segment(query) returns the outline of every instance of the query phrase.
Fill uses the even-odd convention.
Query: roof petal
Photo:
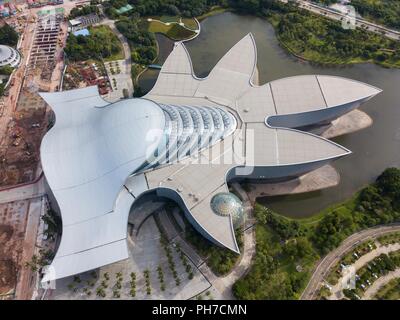
[[[257,52],[255,42],[253,36],[249,33],[231,48],[222,58],[211,71],[207,78],[201,81],[195,96],[200,97],[207,97],[212,100],[226,104],[230,104],[237,97],[247,89],[250,87],[252,78],[256,67],[257,59]]]

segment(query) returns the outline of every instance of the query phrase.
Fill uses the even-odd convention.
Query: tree
[[[12,27],[7,24],[4,24],[4,26],[0,27],[0,43],[4,45],[15,46],[17,45],[18,41],[18,34]]]
[[[6,66],[0,67],[0,74],[3,75],[11,75],[11,73],[12,73],[14,69],[11,66],[7,65]]]
[[[376,182],[377,186],[382,192],[382,194],[387,195],[391,197],[395,197],[399,196],[400,192],[400,169],[394,168],[388,168],[377,178]]]

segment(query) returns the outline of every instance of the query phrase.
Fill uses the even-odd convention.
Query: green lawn
[[[163,15],[165,16],[161,16],[158,20],[159,20],[165,23],[170,22],[177,22],[177,24],[180,20],[180,17],[178,16],[171,16]]]
[[[182,18],[182,20],[181,20],[185,25],[188,28],[192,30],[196,30],[198,29],[198,25],[196,21],[194,20],[196,19],[190,18]]]
[[[155,33],[159,33],[163,34],[173,40],[177,41],[184,40],[190,38],[195,35],[195,32],[189,30],[180,25],[175,23],[171,23],[170,25],[165,25],[167,24],[157,21],[150,21],[145,24],[141,24],[146,27],[149,32]]]
[[[121,60],[125,58],[124,56],[124,52],[122,46],[122,45],[118,38],[115,34],[111,29],[110,27],[103,25],[99,25],[101,26],[91,27],[89,29],[91,35],[96,36],[102,39],[110,39],[110,42],[119,43],[119,52],[113,54],[108,57],[104,58],[104,61],[109,62],[107,61]]]

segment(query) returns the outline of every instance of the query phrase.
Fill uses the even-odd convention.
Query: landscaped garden
[[[240,299],[295,299],[299,297],[307,284],[314,266],[318,259],[334,249],[346,238],[352,234],[363,229],[377,225],[400,221],[400,169],[391,168],[384,171],[377,179],[375,183],[368,186],[344,203],[327,209],[312,218],[295,220],[281,216],[258,204],[255,207],[255,213],[258,223],[256,227],[256,256],[250,271],[246,276],[235,283],[233,290],[236,297]]]
[[[400,298],[400,278],[396,278],[398,279],[393,279],[386,284],[386,285],[379,289],[379,290],[374,297],[374,299],[379,300],[399,300]]]
[[[80,35],[76,36],[71,33],[68,37],[66,46],[64,50],[67,56],[70,61],[85,61],[91,59],[100,60],[102,59],[106,61],[125,59],[124,58],[121,42],[112,30],[107,26],[97,26],[95,27],[89,27],[90,34],[87,36]]]
[[[370,286],[379,278],[396,269],[400,267],[400,251],[396,251],[389,254],[382,254],[367,264],[357,271],[356,276],[356,289],[344,289],[343,292],[346,297],[353,300],[357,300],[361,298],[366,290]]]
[[[144,20],[141,24],[141,27],[150,32],[155,33],[159,33],[164,35],[173,40],[178,41],[189,39],[195,36],[196,32],[190,29],[182,22],[184,25],[179,24],[179,22],[163,22],[163,21],[151,18],[148,18],[148,20]]]
[[[342,272],[343,266],[348,266],[352,264],[362,256],[370,252],[375,249],[376,249],[376,245],[374,241],[366,241],[355,248],[346,254],[331,270],[329,274],[326,279],[330,285],[335,285],[342,276]]]
[[[370,62],[389,67],[400,67],[400,42],[389,39],[381,35],[370,32],[366,28],[348,29],[342,28],[340,21],[334,21],[300,8],[293,4],[285,4],[279,1],[272,0],[268,1],[252,1],[241,0],[230,3],[236,10],[265,18],[274,26],[278,40],[286,50],[300,58],[320,64],[337,65]]]

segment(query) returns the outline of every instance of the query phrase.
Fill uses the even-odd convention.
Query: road
[[[373,283],[366,291],[362,299],[363,300],[370,300],[374,298],[376,294],[379,290],[381,288],[392,280],[398,278],[400,278],[400,268],[397,268],[397,269],[380,278]]]
[[[130,47],[128,41],[118,30],[115,25],[115,20],[105,19],[100,24],[109,26],[111,29],[116,35],[121,42],[122,44],[125,59],[124,60],[124,66],[123,70],[125,74],[127,90],[128,90],[129,97],[132,97],[134,88],[133,89],[133,84],[131,78],[131,71],[132,65],[131,52]]]
[[[359,244],[366,241],[370,239],[375,239],[380,236],[388,233],[400,231],[400,224],[391,224],[393,225],[380,226],[364,230],[354,234],[347,238],[342,243],[338,248],[331,252],[323,259],[319,262],[306,288],[300,298],[302,300],[313,300],[315,297],[321,284],[324,279],[329,273],[332,267],[339,262],[342,257],[349,251],[355,247]]]
[[[396,243],[383,246],[377,243],[377,248],[363,255],[349,267],[354,269],[356,272],[364,266],[382,254],[388,255],[393,252],[400,250],[400,243]],[[343,298],[342,288],[343,290],[343,283],[344,277],[341,277],[338,281],[336,285],[333,286],[331,290],[331,294],[329,298],[331,300],[335,300]],[[345,283],[348,283],[348,275],[346,275]]]
[[[311,2],[303,0],[296,0],[300,7],[316,14],[324,16],[333,20],[341,21],[344,19],[349,19],[349,17],[345,14],[326,7],[321,6]],[[400,32],[396,30],[385,27],[366,20],[361,18],[356,18],[356,27],[363,27],[369,31],[383,35],[391,39],[396,40],[400,40]],[[289,1],[287,0],[280,0],[281,2],[286,3]]]
[[[44,179],[42,175],[36,182],[30,183],[6,189],[0,190],[0,203],[5,203],[22,200],[26,200],[42,196],[45,194]]]

